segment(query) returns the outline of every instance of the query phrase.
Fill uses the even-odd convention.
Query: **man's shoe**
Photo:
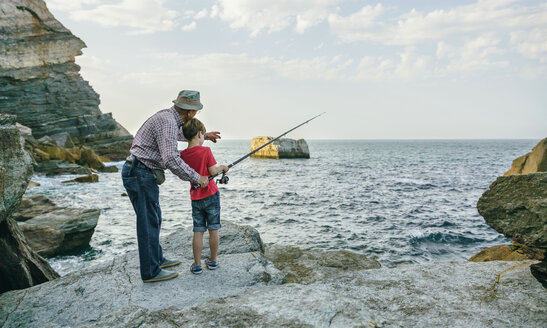
[[[207,267],[210,270],[215,270],[218,268],[218,264],[217,261],[211,261],[208,259],[207,258],[205,262]]]
[[[181,261],[179,260],[171,260],[165,259],[163,263],[160,266],[160,268],[166,268],[168,267],[175,266],[181,263]]]
[[[193,265],[192,263],[190,270],[193,274],[201,274],[202,272],[203,271],[201,266],[199,265]]]
[[[169,280],[177,277],[178,275],[178,273],[165,270],[161,270],[156,276],[150,279],[144,280],[142,281],[145,283],[157,282],[162,281]]]

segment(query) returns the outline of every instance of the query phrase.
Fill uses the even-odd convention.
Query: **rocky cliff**
[[[75,56],[82,55],[81,49],[85,47],[84,42],[75,36],[52,16],[43,0],[4,0],[0,4],[0,112],[17,115],[17,121],[31,128],[36,139],[67,131],[76,145],[85,145],[93,149],[99,154],[114,160],[126,158],[133,137],[124,128],[113,119],[111,113],[103,114],[99,109],[99,96],[79,74],[80,67],[74,63]]]
[[[18,130],[15,126],[15,117],[11,115],[0,114],[0,170],[0,255],[0,293],[10,290],[24,288],[57,278],[58,276],[45,260],[31,249],[15,221],[11,218],[11,214],[19,204],[33,173],[31,156],[23,149],[23,141]]]
[[[277,159],[284,158],[310,158],[309,149],[307,143],[304,139],[298,139],[280,138],[272,143],[253,154],[251,157],[256,158],[273,158]],[[253,137],[251,145],[251,152],[271,141],[273,137],[260,136],[258,137]]]
[[[525,174],[537,172],[547,172],[547,138],[544,138],[533,148],[531,152],[524,155],[518,158],[513,161],[511,169],[503,175],[506,176],[516,174]]]

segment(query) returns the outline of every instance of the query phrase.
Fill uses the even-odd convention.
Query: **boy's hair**
[[[184,123],[182,127],[183,131],[183,134],[186,139],[189,140],[193,139],[198,133],[200,130],[204,135],[206,131],[204,124],[196,118],[192,118]]]

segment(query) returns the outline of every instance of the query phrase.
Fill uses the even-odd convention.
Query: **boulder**
[[[106,166],[102,169],[99,169],[100,172],[107,173],[114,173],[119,171],[119,169],[114,165],[110,165],[112,166]]]
[[[60,160],[49,160],[38,163],[36,170],[37,173],[41,173],[49,176],[52,175],[72,174],[77,175],[88,175],[92,173],[90,169],[76,164],[70,163],[66,161]]]
[[[56,209],[36,216],[23,222],[19,222],[19,227],[27,239],[32,248],[38,252],[41,256],[48,257],[74,253],[88,246],[99,218],[101,210],[95,209],[57,208]]]
[[[19,222],[19,227],[34,250],[44,257],[52,257],[57,255],[74,253],[88,246],[99,218],[100,210],[92,209],[82,209],[59,207],[50,199],[42,195],[35,195],[31,196],[24,196],[19,207],[13,214],[13,218]]]
[[[31,157],[24,149],[24,142],[15,124],[15,116],[0,114],[0,164],[0,255],[0,294],[10,290],[26,288],[57,278],[57,274],[44,259],[31,249],[15,221],[11,218],[11,214],[19,204],[33,173],[33,161]]]
[[[37,187],[40,186],[40,183],[34,182],[35,181],[30,181],[27,187],[27,190],[29,190]]]
[[[478,211],[484,218],[487,224],[507,237],[529,247],[547,249],[547,173],[541,172],[521,175],[500,176],[480,198],[477,204]]]
[[[287,282],[294,283],[308,284],[337,276],[341,272],[347,272],[370,269],[377,269],[381,267],[380,263],[375,260],[367,258],[363,255],[344,250],[337,250],[333,251],[323,250],[304,250],[290,246],[277,246],[273,245],[266,248],[265,256],[269,260],[286,275]]]
[[[89,175],[78,177],[74,179],[66,181],[61,182],[63,183],[94,183],[99,181],[99,176],[95,174],[91,174]]]
[[[85,43],[75,36],[50,14],[44,0],[4,0],[1,5],[0,28],[1,40],[0,49],[0,113],[14,113],[20,123],[31,128],[34,137],[54,136],[60,133],[67,133],[76,146],[85,145],[114,160],[120,160],[126,157],[132,142],[132,135],[116,121],[110,113],[102,113],[99,108],[100,101],[99,96],[88,83],[79,75],[80,68],[75,62],[75,57],[82,54],[81,49],[85,47]]]
[[[64,148],[72,148],[75,146],[70,136],[67,132],[61,132],[51,136],[51,140],[58,146]]]
[[[310,158],[309,147],[304,139],[298,139],[280,138],[272,143],[253,154],[251,157],[256,158],[272,158],[276,159],[285,158]],[[271,137],[262,136],[258,137],[253,137],[251,147],[251,152],[274,139]]]
[[[503,175],[506,176],[516,174],[524,174],[538,172],[547,172],[547,138],[545,138],[536,145],[531,152],[518,158],[513,161],[511,169]]]

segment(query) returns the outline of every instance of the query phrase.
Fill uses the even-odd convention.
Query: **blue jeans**
[[[124,165],[122,169],[122,176],[123,184],[131,201],[136,215],[138,248],[140,264],[140,273],[143,280],[151,279],[161,271],[160,266],[165,259],[159,241],[159,236],[162,222],[160,205],[159,204],[159,190],[154,173],[139,163],[134,166]]]

